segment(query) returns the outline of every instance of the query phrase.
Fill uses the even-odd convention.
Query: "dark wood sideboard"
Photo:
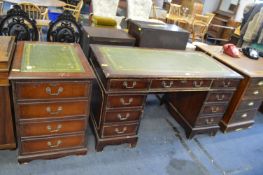
[[[239,74],[215,60],[200,52],[188,52],[163,49],[154,50],[156,49],[136,48],[115,46],[91,45],[92,55],[91,53],[90,62],[94,70],[97,77],[97,83],[93,84],[92,104],[91,119],[96,138],[96,150],[99,151],[103,150],[104,146],[117,144],[128,143],[132,146],[136,145],[138,137],[138,131],[145,104],[147,94],[152,93],[168,93],[167,104],[169,110],[173,116],[185,129],[188,138],[192,138],[195,134],[202,133],[208,133],[214,135],[219,128],[218,123],[221,119],[236,88],[242,78]]]
[[[18,146],[18,161],[24,163],[36,159],[48,159],[71,155],[86,154],[87,150],[86,141],[87,143],[87,137],[86,133],[89,110],[92,80],[94,76],[93,72],[89,65],[83,52],[78,44],[72,44],[36,42],[18,42],[10,77],[12,83]]]
[[[228,66],[234,70],[240,73],[244,78],[241,82],[237,89],[223,118],[220,123],[221,130],[224,132],[233,131],[238,131],[250,127],[254,122],[254,118],[263,98],[263,73],[262,69],[263,65],[263,59],[256,60],[252,60],[240,53],[242,57],[238,58],[233,58],[223,53],[223,48],[220,46],[198,45],[196,50],[201,50],[217,60]]]
[[[15,48],[15,37],[4,36],[0,36],[0,89],[0,149],[12,149],[16,148],[16,144],[14,134],[13,120],[12,116],[11,105],[10,92],[11,92],[8,78],[9,72],[13,57],[13,55]]]

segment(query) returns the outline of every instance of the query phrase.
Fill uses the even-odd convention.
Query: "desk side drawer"
[[[127,107],[142,107],[144,105],[145,99],[145,95],[118,95],[114,96],[108,96],[107,103],[107,107],[110,108]]]
[[[54,137],[44,138],[32,140],[25,140],[21,141],[21,146],[22,154],[28,153],[45,152],[49,152],[59,150],[75,148],[80,147],[84,147],[85,145],[85,135],[84,133],[82,134],[69,136],[59,137]]]
[[[90,82],[55,82],[49,81],[51,82],[25,82],[21,83],[21,82],[15,84],[16,88],[17,99],[20,100],[20,99],[24,100],[29,99],[39,99],[70,98],[85,97],[89,97],[90,86]]]
[[[201,117],[197,119],[195,126],[206,127],[217,125],[218,125],[219,121],[221,120],[222,116],[215,116],[211,117]]]
[[[244,97],[243,95],[243,99],[259,99],[263,98],[263,89],[262,89],[259,87],[255,88],[250,88],[246,91]]]
[[[227,106],[224,104],[210,104],[212,105],[208,104],[210,105],[205,105],[202,110],[201,115],[205,115],[208,114],[206,115],[219,114],[224,114],[226,110]]]
[[[212,84],[212,88],[218,88],[222,89],[220,88],[226,89],[228,88],[235,89],[237,88],[240,82],[240,80],[235,80],[228,79],[224,80],[214,80]]]
[[[208,95],[206,102],[229,102],[231,100],[233,92],[210,92]]]
[[[51,118],[59,118],[67,116],[85,116],[89,115],[89,105],[88,101],[77,101],[73,102],[57,102],[37,103],[18,103],[18,110],[20,119],[24,119]]]
[[[127,124],[125,125],[120,125],[108,126],[104,126],[103,128],[102,137],[118,137],[122,136],[135,135],[137,134],[138,124]]]
[[[258,109],[262,101],[263,100],[242,100],[238,107],[237,111],[243,110],[254,109]]]
[[[257,110],[253,109],[255,110],[249,110],[240,112],[236,112],[231,119],[230,123],[235,122],[243,122],[251,120],[253,120],[256,114]]]
[[[139,121],[140,117],[142,113],[142,111],[140,110],[137,111],[135,110],[122,111],[124,110],[120,111],[107,111],[105,115],[105,122],[108,123],[120,122],[124,122]]]
[[[51,135],[68,133],[85,131],[86,127],[86,124],[87,120],[85,119],[78,119],[80,120],[58,121],[52,121],[36,123],[24,123],[20,124],[20,133],[21,137],[40,136],[44,136]]]

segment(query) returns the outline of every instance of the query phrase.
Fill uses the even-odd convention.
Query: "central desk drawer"
[[[231,92],[210,92],[208,95],[206,102],[226,102],[230,101],[231,98],[233,93]]]
[[[112,108],[125,107],[142,107],[145,101],[145,95],[117,95],[115,96],[108,96],[107,105],[108,108]]]
[[[216,114],[224,114],[226,110],[226,107],[228,107],[224,104],[212,104],[210,105],[205,105],[202,110],[201,115],[202,115],[209,114],[207,115]]]
[[[149,80],[140,80],[136,79],[134,80],[110,80],[110,90],[113,91],[127,90],[131,91],[135,90],[133,91],[140,90],[147,90],[149,86]]]
[[[18,116],[22,119],[44,118],[56,117],[75,116],[85,116],[89,115],[89,105],[88,101],[74,101],[70,102],[57,102],[37,103],[28,103],[18,104],[18,110],[19,114]]]
[[[59,121],[42,122],[38,123],[26,123],[20,124],[20,133],[21,137],[39,136],[50,135],[65,133],[78,132],[85,131],[87,119],[80,119],[79,120]]]
[[[16,87],[17,91],[16,90],[17,98],[18,100],[23,99],[44,99],[63,98],[69,98],[84,97],[88,97],[89,95],[90,87],[90,83],[88,82],[55,82],[49,81],[51,82],[34,82],[16,83]]]
[[[130,111],[126,110],[128,111],[117,111],[119,112],[111,111],[107,111],[105,115],[105,121],[106,123],[121,122],[140,121],[139,120],[142,113],[142,111],[141,110],[135,111],[137,110],[128,110]]]
[[[24,154],[27,153],[42,152],[47,151],[51,151],[63,149],[67,149],[79,147],[84,147],[85,145],[85,135],[83,132],[83,134],[71,136],[56,137],[44,138],[32,140],[25,140],[21,142],[22,153]]]
[[[105,137],[116,137],[120,136],[135,135],[137,134],[138,124],[132,124],[128,125],[128,124],[126,125],[121,125],[109,126],[105,126],[103,127],[103,131],[102,136]]]
[[[153,80],[151,86],[152,90],[153,89],[167,88],[165,89],[173,88],[206,88],[210,87],[211,83],[211,80]]]

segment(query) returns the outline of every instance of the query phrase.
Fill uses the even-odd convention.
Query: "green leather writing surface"
[[[236,74],[228,68],[206,55],[202,53],[198,52],[174,51],[170,50],[144,49],[137,48],[102,46],[98,46],[99,50],[105,58],[101,64],[102,68],[110,68],[111,72],[107,72],[110,74],[120,74],[126,75],[130,74],[143,75],[182,75],[225,75]]]
[[[21,66],[21,72],[84,72],[84,71],[83,67],[73,46],[69,44],[68,45],[62,44],[53,44],[29,43],[25,43],[24,47]]]

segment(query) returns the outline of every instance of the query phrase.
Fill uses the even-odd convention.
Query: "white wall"
[[[240,3],[239,7],[237,11],[235,19],[236,21],[240,21],[241,22],[243,17],[243,13],[245,6],[249,4],[250,3],[254,3],[254,0],[241,0]]]
[[[216,11],[219,5],[220,1],[221,0],[205,0],[203,12],[203,14],[210,12],[212,12]]]

